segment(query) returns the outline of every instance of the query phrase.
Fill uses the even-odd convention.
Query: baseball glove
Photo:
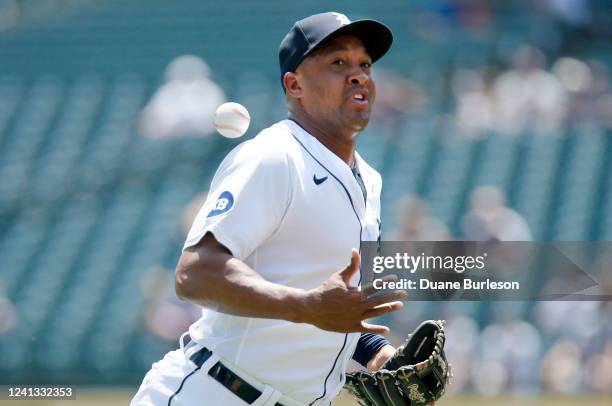
[[[421,323],[406,341],[384,365],[381,369],[373,373],[362,371],[347,374],[345,388],[356,398],[360,405],[367,406],[398,406],[402,405],[417,406],[425,406],[437,400],[443,395],[452,375],[443,349],[445,342],[444,321],[427,320]]]

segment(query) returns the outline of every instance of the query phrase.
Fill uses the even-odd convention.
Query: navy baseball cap
[[[326,40],[343,35],[352,35],[357,37],[361,40],[373,62],[377,60],[385,54],[391,46],[393,39],[392,33],[387,26],[375,20],[365,19],[352,22],[343,14],[335,12],[327,12],[310,16],[296,22],[281,42],[279,50],[279,59],[281,75],[281,83],[286,72],[294,72],[304,58],[314,51]]]

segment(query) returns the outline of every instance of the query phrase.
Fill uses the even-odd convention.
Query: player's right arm
[[[299,323],[308,323],[325,330],[340,332],[368,332],[385,334],[389,332],[389,327],[370,324],[364,320],[383,315],[401,308],[406,292],[393,292],[375,299],[365,299],[358,287],[351,287],[349,281],[359,270],[360,257],[356,249],[352,250],[350,263],[343,269],[333,274],[317,288],[309,290],[298,289],[269,282],[242,261],[232,256],[229,250],[217,241],[212,233],[207,233],[196,246],[187,248],[180,257],[176,272],[176,292],[179,297],[212,309],[218,311],[239,316],[278,319]]]

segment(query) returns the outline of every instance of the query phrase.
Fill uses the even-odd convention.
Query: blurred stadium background
[[[152,363],[176,345],[176,339],[197,315],[198,310],[173,298],[172,273],[188,226],[222,157],[240,141],[224,139],[210,130],[211,112],[225,99],[244,104],[253,120],[247,138],[286,115],[277,70],[277,51],[280,40],[295,20],[319,11],[338,10],[353,19],[372,16],[390,25],[396,37],[391,52],[375,67],[379,89],[375,117],[360,141],[360,153],[383,174],[383,230],[385,239],[612,240],[612,3],[606,0],[475,1],[469,0],[308,1],[304,2],[228,0],[210,1],[0,0],[0,383],[63,383],[86,386],[102,392],[80,398],[78,404],[125,404]],[[612,305],[604,302],[484,303],[438,303],[413,302],[390,320],[395,344],[423,318],[446,318],[449,322],[448,355],[455,367],[455,382],[443,404],[612,404]],[[612,275],[609,256],[592,259],[605,277]]]

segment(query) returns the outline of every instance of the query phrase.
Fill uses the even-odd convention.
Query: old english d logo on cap
[[[346,25],[350,24],[350,21],[346,15],[340,13],[334,12],[330,13],[333,14],[339,22],[342,25]]]

